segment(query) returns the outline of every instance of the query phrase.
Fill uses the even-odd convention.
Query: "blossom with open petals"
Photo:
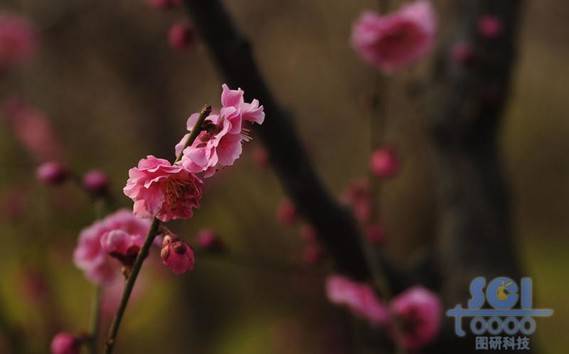
[[[373,289],[368,285],[364,283],[358,283],[346,277],[338,275],[331,275],[326,280],[326,291],[329,301],[335,304],[347,307],[353,314],[366,320],[371,324],[375,326],[382,326],[388,324],[389,318],[389,313],[387,307],[376,295]]]
[[[202,130],[194,142],[189,146],[185,147],[190,134],[185,135],[176,147],[176,156],[182,155],[182,165],[189,171],[195,173],[202,173],[204,177],[210,177],[220,168],[232,165],[241,155],[243,141],[249,141],[248,129],[243,125],[248,122],[262,124],[265,117],[263,106],[255,99],[250,103],[245,102],[243,89],[231,90],[227,85],[223,85],[221,99],[222,106],[218,113],[213,113],[206,117],[202,126]],[[193,129],[199,117],[197,113],[191,115],[187,122],[188,132]]]
[[[416,62],[426,56],[434,48],[436,27],[437,22],[434,10],[429,0],[418,0],[410,4],[403,6],[396,12],[385,15],[381,15],[373,11],[365,11],[354,25],[351,40],[353,46],[362,59],[386,73],[391,73],[404,68]]]
[[[202,191],[202,180],[181,166],[176,164],[172,165],[169,161],[151,155],[139,161],[138,166],[130,169],[127,183],[123,190],[125,195],[131,198],[134,202],[133,213],[138,216],[148,218],[155,217],[164,222],[177,219],[187,219],[193,217],[193,209],[199,207]]]
[[[106,285],[110,284],[120,272],[120,263],[113,259],[113,251],[117,255],[122,254],[126,255],[129,248],[134,245],[140,246],[148,232],[150,227],[150,221],[136,217],[130,211],[122,209],[102,219],[82,230],[79,236],[79,239],[73,255],[76,266],[82,270],[88,279],[97,284]],[[118,238],[129,239],[125,242],[126,246],[118,245]]]
[[[407,290],[395,297],[390,304],[390,310],[393,316],[397,317],[399,325],[396,331],[394,331],[396,339],[402,346],[408,349],[418,349],[432,342],[439,332],[441,324],[442,306],[440,298],[430,290],[417,286]]]

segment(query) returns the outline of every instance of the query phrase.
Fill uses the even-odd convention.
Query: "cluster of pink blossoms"
[[[442,306],[439,296],[422,287],[413,287],[398,295],[388,305],[381,301],[370,286],[364,283],[359,283],[339,275],[332,275],[327,278],[326,285],[326,293],[330,302],[337,305],[344,306],[355,315],[369,322],[372,326],[386,328],[396,342],[404,348],[413,350],[418,349],[432,342],[438,334],[441,326]]]
[[[354,48],[362,59],[386,73],[391,73],[404,68],[418,61],[431,51],[434,46],[437,20],[431,3],[427,0],[418,0],[413,3],[404,6],[396,12],[386,15],[380,15],[373,11],[365,11],[354,25],[351,40]]]
[[[0,72],[4,71],[9,68],[22,62],[29,60],[35,54],[38,45],[36,35],[32,25],[28,20],[19,16],[5,13],[0,15]]]
[[[123,193],[134,201],[133,211],[135,215],[146,218],[155,217],[164,222],[192,217],[193,209],[198,207],[202,194],[203,179],[213,176],[217,170],[233,164],[240,157],[243,142],[250,139],[244,123],[249,122],[262,124],[265,116],[263,108],[256,99],[249,103],[244,102],[244,93],[241,89],[232,90],[223,84],[221,98],[222,106],[218,113],[213,113],[207,116],[202,124],[201,131],[190,146],[186,146],[199,117],[197,113],[190,116],[187,122],[188,133],[182,139],[175,149],[178,160],[173,164],[166,160],[150,156],[139,161],[138,166],[129,170],[129,177]]]

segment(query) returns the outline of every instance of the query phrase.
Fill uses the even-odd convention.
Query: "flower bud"
[[[397,156],[394,150],[390,148],[381,148],[373,151],[370,161],[370,167],[371,171],[374,175],[378,177],[383,178],[393,177],[399,170],[399,161]]]
[[[193,270],[195,262],[195,257],[194,252],[187,242],[177,239],[170,235],[164,236],[161,252],[160,254],[164,265],[171,269],[176,274],[182,274],[189,270]]]
[[[107,194],[109,185],[109,179],[107,175],[103,171],[99,170],[91,170],[84,175],[83,180],[83,185],[84,189],[90,193],[95,196],[102,196]]]
[[[61,164],[53,161],[43,163],[37,168],[36,175],[38,180],[43,183],[47,185],[57,185],[61,184],[66,181],[69,176],[67,169]]]
[[[478,18],[478,30],[480,34],[484,37],[488,39],[494,39],[501,35],[503,28],[503,24],[499,19],[494,16],[490,15],[486,15]]]
[[[193,29],[190,24],[183,23],[172,25],[170,29],[168,34],[168,38],[170,46],[174,49],[185,49],[189,47],[193,43],[195,39],[195,34]]]
[[[80,350],[80,340],[75,336],[67,332],[59,332],[53,339],[51,343],[51,354],[79,354]]]

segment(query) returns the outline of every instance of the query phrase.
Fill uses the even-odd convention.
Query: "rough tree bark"
[[[447,308],[460,303],[465,305],[469,297],[469,283],[474,277],[483,276],[490,278],[501,275],[519,279],[522,272],[516,252],[516,243],[512,233],[509,190],[503,172],[498,145],[498,141],[504,108],[510,91],[512,74],[517,55],[516,44],[522,0],[464,0],[457,2],[454,16],[461,27],[460,41],[472,44],[476,59],[469,65],[454,63],[449,60],[449,48],[443,48],[436,77],[441,92],[438,111],[432,115],[433,151],[436,162],[434,179],[438,182],[439,226],[438,253],[443,297]],[[459,339],[447,330],[434,353],[465,353],[476,352],[473,339]],[[493,15],[502,22],[503,29],[496,38],[483,38],[478,29],[478,20],[485,15]]]

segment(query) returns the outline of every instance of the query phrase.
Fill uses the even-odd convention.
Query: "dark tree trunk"
[[[447,308],[461,303],[464,307],[469,297],[469,282],[478,275],[490,278],[497,276],[508,276],[518,281],[523,272],[516,251],[516,243],[512,232],[509,187],[504,175],[498,144],[504,109],[510,91],[512,74],[517,55],[516,44],[522,0],[462,0],[456,4],[455,18],[461,27],[461,36],[458,41],[471,44],[475,55],[471,63],[457,63],[450,60],[450,47],[443,48],[436,72],[436,83],[441,90],[437,112],[432,115],[433,149],[435,160],[435,179],[438,183],[439,225],[438,254],[443,297]],[[435,353],[475,353],[475,346],[472,338],[457,338],[452,331],[450,320]],[[489,14],[502,22],[503,30],[494,38],[486,38],[479,33],[478,20]]]

